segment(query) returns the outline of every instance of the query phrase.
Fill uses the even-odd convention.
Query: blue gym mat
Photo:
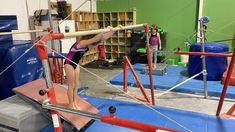
[[[159,126],[187,132],[187,130],[181,127],[175,123],[169,120],[157,113],[151,110],[144,105],[127,102],[108,99],[104,99],[87,96],[81,96],[86,100],[92,104],[100,110],[100,114],[109,114],[108,110],[109,106],[114,105],[117,109],[116,116],[127,119],[142,122]],[[168,108],[158,106],[154,106],[153,108],[182,125],[193,132],[234,132],[235,128],[235,120],[229,119],[218,118],[215,116],[198,113]],[[107,124],[97,120],[90,125],[85,131],[88,132],[134,132],[134,130],[129,129],[113,125]],[[51,125],[41,130],[41,132],[53,132],[53,125]]]
[[[178,84],[187,79],[188,79],[188,77],[183,75],[183,73],[187,73],[187,69],[186,67],[176,66],[167,66],[167,74],[163,75],[164,76],[153,75],[154,83],[154,88],[164,89],[168,89]],[[184,84],[173,90],[173,91],[178,92],[195,94],[195,93],[199,94],[203,94],[204,92],[204,84],[202,80],[200,80],[192,79]],[[211,96],[219,97],[223,88],[223,86],[220,81],[208,81],[208,95]],[[141,71],[145,65],[146,64],[135,64],[134,67],[142,83],[145,88],[150,88],[149,75],[147,74],[141,74]],[[110,83],[116,85],[123,85],[123,72],[113,77],[110,81]],[[235,86],[229,86],[228,88],[226,97],[235,99]],[[134,86],[136,87],[135,79],[130,70],[128,70],[128,85],[130,86]]]

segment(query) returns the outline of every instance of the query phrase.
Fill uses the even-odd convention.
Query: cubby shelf
[[[131,37],[131,30],[122,30],[124,31],[119,31],[112,37],[107,40],[105,44],[106,50],[107,59],[111,59],[114,60],[118,58],[121,58],[126,55],[126,50],[128,45],[129,45]],[[136,13],[135,11],[131,11],[129,12],[103,12],[98,13],[98,17],[101,25],[99,25],[105,27],[110,26],[115,27],[120,25],[124,26],[137,24],[136,23]]]
[[[119,25],[125,26],[129,25],[133,25],[136,24],[136,13],[135,11],[127,12],[98,12],[98,13],[82,11],[77,11],[73,17],[76,23],[76,30],[79,31],[91,30],[107,28],[105,27],[109,26],[116,27]],[[129,44],[131,38],[130,36],[131,32],[127,30],[122,30],[124,31],[119,31],[115,33],[113,37],[110,38],[104,42],[106,50],[106,58],[112,60],[123,57],[126,53],[126,49]],[[80,62],[80,65],[83,65],[98,59],[99,57],[99,51],[97,46],[89,50],[83,57]]]

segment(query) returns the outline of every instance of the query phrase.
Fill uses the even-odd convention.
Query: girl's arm
[[[92,38],[90,39],[85,40],[81,40],[79,43],[79,47],[85,47],[100,41],[105,40],[112,36],[113,32],[112,28],[108,28],[110,29],[110,31],[106,33],[102,33],[98,34]]]
[[[110,31],[103,34],[103,39],[101,40],[105,40],[111,37],[114,33],[113,28],[109,26],[110,27],[107,27]]]
[[[80,40],[79,45],[80,49],[82,47],[85,47],[95,43],[101,40],[102,40],[103,36],[103,34],[98,34],[93,37],[93,38],[85,40]]]
[[[161,47],[162,45],[161,46],[161,41],[160,34],[158,32],[157,35],[159,39],[159,49],[163,48]]]

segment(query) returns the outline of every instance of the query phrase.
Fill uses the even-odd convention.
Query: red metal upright
[[[141,82],[139,78],[132,65],[127,57],[128,56],[124,56],[124,65],[128,65],[135,78],[137,82],[137,85],[140,89],[146,100],[146,101],[150,103],[150,100],[144,88],[144,87]],[[125,80],[126,79],[125,81],[124,79],[124,83],[126,86],[127,87],[127,70],[126,71],[124,74],[126,74],[126,75],[123,76],[126,76]],[[123,70],[125,71],[125,69]],[[125,89],[125,86],[124,87]]]
[[[228,57],[232,57],[232,55],[230,54],[223,53],[219,53],[205,52],[195,52],[181,51],[177,51],[173,53],[176,54],[190,55],[203,56],[201,55],[209,56],[213,56]]]
[[[165,128],[158,126],[147,124],[135,121],[129,120],[122,118],[120,118],[113,116],[102,115],[100,119],[103,122],[115,125],[124,127],[134,129],[139,131],[148,132],[159,132],[157,131],[162,132],[179,132],[181,131],[171,129]]]
[[[45,46],[47,42],[48,41],[54,38],[50,35],[44,35],[46,36],[42,36],[42,37],[39,41],[35,42],[37,43],[36,48],[38,52],[40,58],[42,62],[44,70],[46,83],[47,85],[47,95],[49,99],[51,104],[55,105],[57,103],[56,101],[56,97],[53,85],[51,78],[51,76],[49,68],[48,59],[48,55],[47,48]],[[52,110],[50,111],[54,127],[55,132],[62,132],[62,128],[60,116],[59,112],[54,110]]]
[[[235,104],[233,104],[233,106],[225,113],[228,115],[232,115],[234,113],[235,109]]]
[[[231,61],[229,66],[228,71],[224,84],[222,92],[220,98],[219,103],[217,109],[216,116],[219,116],[223,105],[224,99],[226,95],[227,90],[229,83],[231,77],[235,62],[235,49],[234,49]]]
[[[123,72],[124,70],[123,74],[124,82],[123,86],[124,92],[127,92],[127,84],[128,78],[128,74],[127,67],[128,69],[127,64],[125,61],[125,57],[123,60],[124,64],[123,65]]]
[[[52,55],[53,69],[53,75],[52,79],[53,77],[53,82],[56,83],[58,83],[57,76],[58,78],[57,67],[55,53],[55,49],[52,49]]]
[[[154,90],[153,78],[152,73],[152,59],[150,54],[149,39],[148,32],[149,34],[149,29],[148,25],[145,25],[145,30],[147,43],[146,44],[147,53],[148,65],[149,75],[150,85],[151,93],[152,105],[155,105]]]

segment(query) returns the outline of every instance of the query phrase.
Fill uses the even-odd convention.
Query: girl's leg
[[[153,57],[154,53],[152,52],[154,52],[153,47],[152,45],[150,48],[150,59],[152,60],[150,60],[153,64]]]
[[[153,68],[155,69],[157,66],[157,46],[152,46],[153,58]]]
[[[65,64],[64,68],[65,68],[66,77],[68,86],[68,90],[67,93],[69,102],[68,106],[73,109],[74,109],[76,108],[74,104],[74,96],[75,82],[74,84],[75,77],[75,73],[74,75],[75,71],[74,68],[70,65],[69,64]]]
[[[156,68],[157,60],[157,47],[158,49],[157,45],[155,48],[154,55],[154,70]]]
[[[75,70],[75,81],[74,79],[75,84],[74,95],[74,104],[76,108],[76,109],[80,109],[81,111],[81,106],[80,108],[79,104],[76,99],[77,95],[77,91],[80,86],[80,66],[78,65]]]

